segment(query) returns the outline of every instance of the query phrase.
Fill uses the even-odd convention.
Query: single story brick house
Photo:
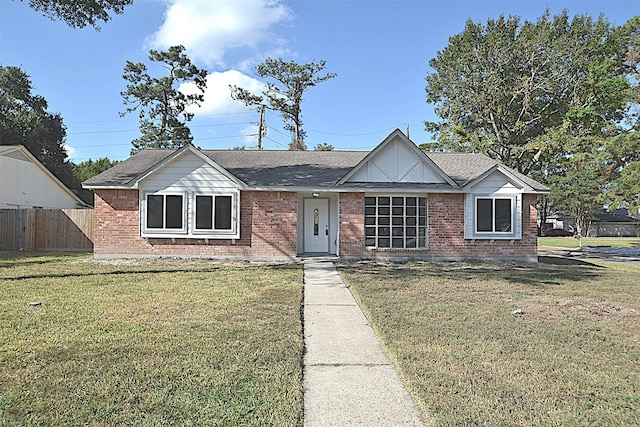
[[[173,256],[262,260],[317,255],[333,255],[346,259],[366,259],[370,258],[447,260],[482,259],[537,260],[536,196],[550,191],[547,187],[483,155],[464,153],[424,153],[400,131],[395,130],[371,152],[337,151],[283,151],[202,150],[190,145],[177,150],[151,149],[145,150],[84,183],[84,187],[95,191],[94,253],[97,258]]]

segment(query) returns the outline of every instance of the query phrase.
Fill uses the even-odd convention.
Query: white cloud
[[[292,16],[291,10],[280,0],[168,0],[169,5],[164,17],[164,21],[160,28],[146,40],[150,48],[164,49],[174,45],[181,45],[185,46],[191,59],[196,62],[201,61],[210,66],[217,65],[224,65],[224,57],[227,50],[242,48],[256,48],[263,43],[278,44],[278,37],[271,33],[270,28],[275,25],[290,20]]]
[[[231,98],[229,86],[234,85],[244,88],[255,94],[259,94],[266,88],[264,83],[235,70],[229,70],[224,72],[216,72],[212,73],[207,76],[207,85],[204,97],[204,101],[200,107],[190,107],[189,111],[199,116],[208,115],[224,115],[245,112],[249,109],[243,103],[236,101]],[[180,86],[179,90],[186,94],[195,93],[197,90],[194,83],[187,83]]]
[[[73,147],[67,144],[64,144],[63,147],[69,159],[72,160],[74,159],[76,153],[76,149]]]

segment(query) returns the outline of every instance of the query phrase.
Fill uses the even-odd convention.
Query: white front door
[[[329,253],[329,199],[304,199],[304,253]]]

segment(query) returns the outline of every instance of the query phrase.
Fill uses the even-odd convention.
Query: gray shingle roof
[[[334,185],[370,153],[362,151],[296,151],[274,150],[253,151],[243,150],[200,150],[203,154],[249,186],[254,187],[329,187]],[[177,151],[175,150],[147,149],[95,177],[82,183],[88,187],[125,187],[130,186],[148,171]],[[482,154],[460,153],[427,153],[433,162],[459,186],[463,186],[480,177],[499,163]],[[537,191],[546,191],[547,188],[525,176],[507,168],[513,174]],[[388,183],[378,185],[370,183],[349,183],[344,185],[365,188],[374,186],[383,188],[388,187]],[[452,188],[445,184],[439,184],[438,188]]]
[[[368,152],[342,151],[280,151],[202,150],[205,155],[250,186],[315,186],[324,187],[334,185],[366,156]]]

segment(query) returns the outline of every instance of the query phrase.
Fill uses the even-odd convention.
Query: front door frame
[[[331,234],[330,223],[331,202],[329,198],[323,197],[305,197],[303,200],[303,243],[304,253],[330,254],[330,238]],[[319,209],[319,214],[317,230],[314,230],[315,224],[313,213],[313,209]],[[318,232],[318,240],[310,240],[315,232]]]

